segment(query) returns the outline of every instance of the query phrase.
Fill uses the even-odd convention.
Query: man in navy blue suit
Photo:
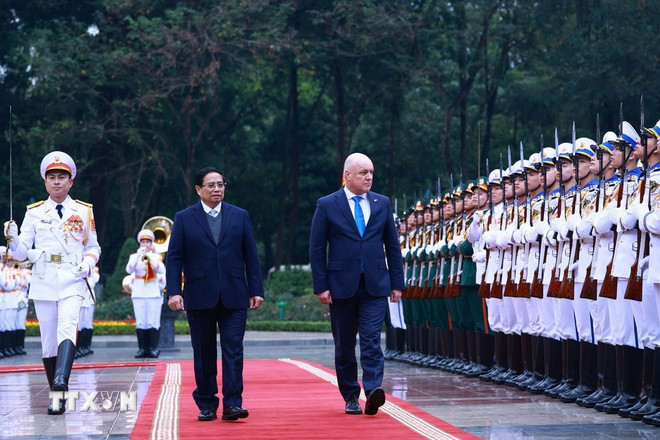
[[[361,389],[358,380],[358,369],[355,351],[357,333],[360,341],[360,362],[363,370],[362,381],[366,397],[365,415],[374,415],[385,402],[385,393],[381,387],[384,367],[384,357],[381,347],[381,334],[389,298],[393,303],[400,300],[404,283],[402,257],[391,204],[387,197],[370,191],[372,186],[374,169],[371,161],[365,154],[355,153],[347,157],[344,166],[345,187],[318,200],[311,227],[309,251],[314,290],[321,302],[329,305],[332,331],[335,345],[335,361],[339,390],[345,401],[345,413],[350,414],[361,414],[362,410],[358,401]]]
[[[264,296],[259,259],[248,212],[223,201],[226,184],[222,174],[214,168],[207,167],[200,170],[195,179],[195,188],[200,198],[200,202],[175,214],[166,262],[168,306],[175,311],[186,310],[190,329],[194,358],[194,369],[197,388],[193,392],[193,397],[200,411],[198,420],[205,421],[215,420],[219,404],[217,380],[217,332],[219,327],[222,356],[222,385],[223,405],[222,420],[235,420],[248,417],[248,411],[242,407],[243,374],[243,340],[245,332],[248,308],[255,309],[261,305]]]

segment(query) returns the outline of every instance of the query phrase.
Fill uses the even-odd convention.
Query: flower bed
[[[248,320],[247,325],[247,330],[264,331],[289,331],[312,332],[330,332],[330,322],[285,321],[258,321]],[[102,321],[100,320],[93,323],[95,335],[135,335],[135,320],[113,321]],[[26,322],[26,336],[39,336],[39,325],[37,319],[28,319]],[[177,320],[174,322],[176,334],[190,334],[188,322],[184,320]]]

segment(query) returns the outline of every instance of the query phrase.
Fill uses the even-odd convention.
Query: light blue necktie
[[[212,209],[209,211],[209,215],[214,218],[218,215],[218,211],[214,210],[216,209]]]
[[[363,199],[359,196],[355,196],[352,198],[355,202],[355,221],[359,232],[362,237],[365,229],[365,220],[364,215],[362,209],[359,202]]]

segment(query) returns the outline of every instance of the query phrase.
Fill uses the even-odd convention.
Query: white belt
[[[53,254],[45,252],[44,253],[44,258],[46,263],[65,264],[76,264],[68,260],[69,257],[67,255],[57,254]]]

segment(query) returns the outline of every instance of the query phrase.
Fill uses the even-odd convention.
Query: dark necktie
[[[63,214],[62,212],[63,206],[61,204],[57,204],[59,205],[56,205],[56,209],[61,220],[62,216],[63,218]]]
[[[362,209],[359,202],[363,199],[359,196],[354,196],[353,199],[355,202],[355,221],[359,232],[362,237],[365,229],[365,220],[364,215]]]

